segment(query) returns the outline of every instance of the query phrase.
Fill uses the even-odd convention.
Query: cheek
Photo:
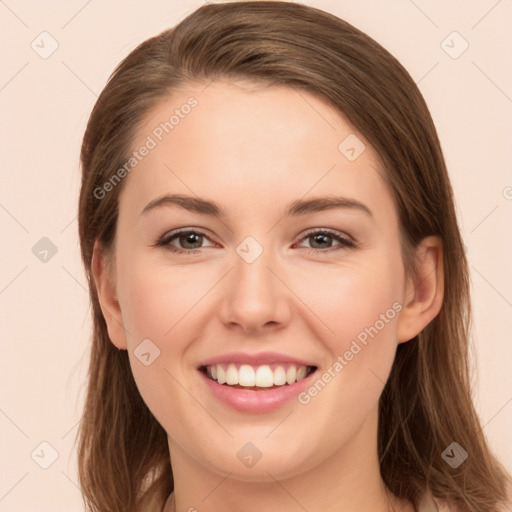
[[[303,294],[316,283],[316,292],[308,295],[308,305],[329,329],[330,334],[323,336],[324,345],[328,349],[329,357],[323,361],[323,367],[314,386],[307,390],[300,401],[303,405],[310,404],[315,411],[315,419],[322,423],[322,418],[327,424],[334,417],[346,423],[346,411],[351,410],[356,424],[375,406],[391,370],[397,346],[396,333],[398,315],[402,308],[401,293],[404,278],[400,255],[389,254],[378,258],[373,258],[364,265],[355,265],[351,268],[327,269],[317,274],[315,280],[311,280],[301,289]],[[324,407],[327,402],[332,407]],[[357,410],[353,407],[358,404]]]
[[[120,292],[124,298],[123,309],[123,323],[130,334],[131,344],[140,342],[140,337],[154,339],[160,346],[171,337],[175,337],[181,326],[187,324],[188,316],[194,314],[195,307],[199,309],[201,299],[212,285],[206,276],[202,279],[199,271],[192,268],[179,267],[171,268],[147,262],[142,258],[138,261],[134,258],[131,264],[126,265],[124,276],[120,276]]]
[[[119,294],[123,297],[122,316],[127,335],[129,356],[133,373],[141,394],[156,416],[164,412],[162,405],[169,399],[169,395],[180,398],[182,392],[177,382],[184,383],[190,388],[190,367],[196,363],[190,355],[194,345],[193,341],[201,338],[204,328],[204,324],[215,312],[208,304],[208,293],[218,279],[217,275],[212,275],[212,271],[207,272],[201,271],[200,266],[169,267],[142,257],[137,258],[132,254],[132,258],[119,266]],[[140,357],[148,352],[150,356]]]
[[[143,259],[125,266],[131,270],[125,274],[121,292],[124,298],[123,307],[123,322],[128,333],[128,347],[131,369],[140,394],[157,420],[176,434],[186,437],[186,430],[182,430],[181,421],[177,418],[187,418],[186,424],[190,425],[195,415],[200,415],[201,411],[198,405],[184,388],[191,392],[189,369],[192,362],[188,356],[191,341],[200,338],[202,328],[196,320],[204,303],[200,300],[212,285],[202,284],[200,279],[190,280],[193,271],[182,272],[177,268],[172,269],[144,262]]]
[[[338,353],[347,349],[350,342],[361,333],[363,339],[365,330],[377,324],[377,329],[388,332],[394,329],[397,316],[397,304],[400,299],[403,286],[403,271],[399,254],[396,260],[392,255],[367,258],[365,262],[361,261],[337,267],[331,266],[319,267],[314,273],[305,271],[300,275],[294,276],[294,289],[299,297],[304,301],[317,319],[316,324],[322,323],[328,329],[322,331],[324,340],[329,340],[330,351]]]

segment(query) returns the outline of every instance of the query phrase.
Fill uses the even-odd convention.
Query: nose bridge
[[[233,279],[234,291],[237,292],[239,300],[245,299],[255,304],[262,299],[268,304],[273,294],[273,282],[274,277],[268,267],[272,267],[272,260],[275,259],[269,246],[265,247],[253,237],[251,236],[243,240],[236,248],[235,266]]]
[[[270,247],[266,247],[253,237],[249,235],[235,248],[234,263],[234,268],[230,275],[223,299],[222,320],[226,323],[235,323],[240,325],[245,329],[256,329],[272,322],[284,322],[284,291],[278,280],[269,268],[275,267],[275,255]]]
[[[272,285],[271,280],[272,274],[267,267],[271,267],[272,255],[269,249],[264,250],[261,254],[255,255],[252,247],[245,255],[241,255],[237,249],[237,256],[235,266],[235,275],[236,279],[235,286],[241,290],[250,294],[258,294],[262,292],[268,293]]]

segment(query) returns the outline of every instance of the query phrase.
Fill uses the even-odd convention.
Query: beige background
[[[178,22],[203,2],[199,1],[102,2],[96,1],[44,2],[0,0],[0,119],[1,164],[0,215],[2,242],[0,277],[1,342],[0,435],[0,512],[37,511],[82,511],[83,507],[77,485],[74,439],[81,410],[87,365],[90,324],[85,280],[79,257],[76,214],[80,173],[78,163],[79,148],[85,125],[96,98],[116,64],[141,41]],[[353,0],[312,0],[306,3],[332,12],[366,32],[398,57],[416,80],[433,114],[451,174],[472,272],[475,325],[476,364],[480,378],[475,384],[475,401],[491,445],[512,472],[512,274],[511,270],[512,166],[511,140],[512,126],[512,0],[451,1],[395,0],[385,2]],[[31,250],[42,237],[48,237],[59,251],[42,263]],[[54,39],[59,46],[46,60],[39,55],[51,50]],[[59,456],[46,470],[41,467],[51,463],[54,450]],[[470,45],[464,53],[453,59],[464,47],[464,39]]]

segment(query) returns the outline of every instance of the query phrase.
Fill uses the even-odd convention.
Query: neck
[[[326,460],[308,469],[290,476],[281,478],[268,472],[258,481],[237,480],[229,471],[223,474],[214,472],[191,457],[169,438],[169,443],[175,486],[162,512],[237,512],[241,510],[248,512],[257,512],[261,510],[278,510],[282,512],[294,512],[301,510],[331,512],[409,512],[414,510],[408,501],[398,499],[385,486],[380,474],[377,453],[377,414],[369,417],[358,433],[337,451],[333,451]]]

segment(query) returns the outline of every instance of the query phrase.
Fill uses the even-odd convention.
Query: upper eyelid
[[[210,235],[206,232],[201,229],[187,228],[183,228],[176,231],[172,231],[165,234],[159,239],[159,244],[160,242],[171,243],[169,242],[182,234],[192,233],[197,234],[203,236],[213,243],[218,243],[212,240]],[[183,251],[188,250],[186,249],[182,249]]]
[[[353,239],[348,233],[330,228],[310,228],[303,234],[302,235],[300,239],[302,239],[308,236],[309,235],[319,233],[323,233],[332,234],[340,237],[341,238],[345,238],[345,237],[350,240],[353,241]]]

